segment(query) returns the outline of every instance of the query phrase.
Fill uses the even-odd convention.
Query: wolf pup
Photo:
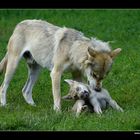
[[[81,76],[85,76],[93,89],[100,91],[102,85],[102,81],[106,75],[107,75],[111,68],[114,58],[120,53],[121,49],[120,48],[114,49],[116,50],[111,50],[109,42],[104,42],[95,38],[88,38],[84,36],[84,34],[74,29],[67,28],[63,27],[59,27],[42,20],[25,20],[16,25],[15,29],[12,35],[9,40],[6,54],[0,64],[0,73],[5,69],[5,77],[0,89],[0,104],[5,107],[6,103],[6,95],[10,82],[21,59],[24,57],[27,63],[28,71],[28,77],[27,81],[22,90],[23,95],[27,103],[33,105],[35,104],[32,98],[32,90],[35,83],[38,77],[41,67],[49,69],[51,72],[52,88],[54,104],[54,110],[59,111],[61,110],[61,94],[60,90],[61,76],[65,70],[70,70],[73,76],[73,78],[80,81],[81,80]]]
[[[72,99],[76,100],[76,101],[72,109],[76,113],[77,117],[81,112],[84,109],[89,105],[91,105],[93,110],[98,114],[100,114],[102,113],[102,109],[105,109],[107,106],[108,105],[117,110],[123,112],[123,109],[118,105],[116,101],[112,99],[109,93],[106,89],[102,88],[100,92],[95,91],[97,90],[92,90],[87,84],[83,84],[83,83],[67,79],[68,80],[64,80],[70,85],[70,88],[69,93],[65,96],[61,97],[64,99]]]

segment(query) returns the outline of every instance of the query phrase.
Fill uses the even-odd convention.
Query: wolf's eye
[[[93,77],[97,78],[96,74],[94,73],[93,72]]]
[[[80,89],[78,86],[76,89],[77,93]]]

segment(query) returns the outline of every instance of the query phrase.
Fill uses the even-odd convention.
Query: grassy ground
[[[74,28],[79,30],[83,32],[87,37],[93,36],[105,41],[112,40],[116,41],[112,44],[112,48],[122,48],[122,52],[116,59],[113,66],[112,70],[108,76],[104,81],[103,85],[107,88],[112,96],[124,109],[124,113],[117,112],[110,108],[103,113],[100,117],[93,113],[82,113],[79,118],[75,118],[73,114],[67,110],[72,107],[73,102],[62,102],[62,114],[56,114],[53,110],[53,104],[51,86],[51,81],[49,73],[47,70],[43,69],[37,82],[33,90],[33,97],[35,102],[37,106],[33,107],[26,104],[23,98],[21,91],[27,77],[27,69],[24,60],[21,61],[8,90],[7,97],[7,107],[0,107],[0,130],[85,130],[83,131],[91,130],[95,131],[98,130],[102,131],[113,130],[140,130],[140,118],[139,114],[140,110],[140,45],[140,11],[138,10],[0,10],[0,59],[2,59],[5,54],[8,41],[16,24],[22,20],[27,19],[43,19],[60,26],[64,26]],[[68,85],[64,82],[64,78],[71,78],[71,74],[64,74],[63,76],[61,88],[62,90],[62,96],[66,94],[68,90]],[[3,75],[0,78],[0,83],[2,83]]]

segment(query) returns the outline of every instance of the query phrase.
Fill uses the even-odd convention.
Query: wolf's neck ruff
[[[110,42],[104,42],[95,38],[91,38],[91,42],[93,45],[93,49],[98,52],[110,52],[111,50],[109,43]]]

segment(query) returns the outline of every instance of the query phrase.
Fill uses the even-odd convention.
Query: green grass
[[[116,42],[111,44],[113,49],[120,47],[122,50],[121,54],[117,57],[110,73],[103,83],[104,87],[108,89],[111,95],[118,103],[124,109],[124,113],[117,112],[110,108],[104,112],[102,116],[99,116],[94,113],[83,112],[79,118],[77,118],[67,109],[72,108],[73,102],[62,102],[62,113],[58,114],[53,111],[53,100],[52,95],[50,73],[45,69],[43,69],[37,82],[33,90],[33,97],[37,106],[35,107],[29,106],[24,100],[21,91],[27,77],[27,69],[24,60],[21,61],[17,70],[13,78],[7,93],[7,107],[0,107],[0,130],[56,130],[54,131],[63,130],[79,130],[86,131],[91,130],[95,131],[122,130],[140,130],[140,57],[140,10],[36,10],[30,9],[32,10],[0,10],[0,61],[5,54],[8,41],[17,23],[25,19],[42,19],[57,25],[60,26],[64,26],[74,28],[83,32],[87,37],[96,37],[105,41],[114,41]],[[64,81],[64,78],[71,78],[71,74],[64,74],[61,83],[62,95],[67,94],[69,87]],[[4,75],[0,76],[0,83],[2,83]]]

